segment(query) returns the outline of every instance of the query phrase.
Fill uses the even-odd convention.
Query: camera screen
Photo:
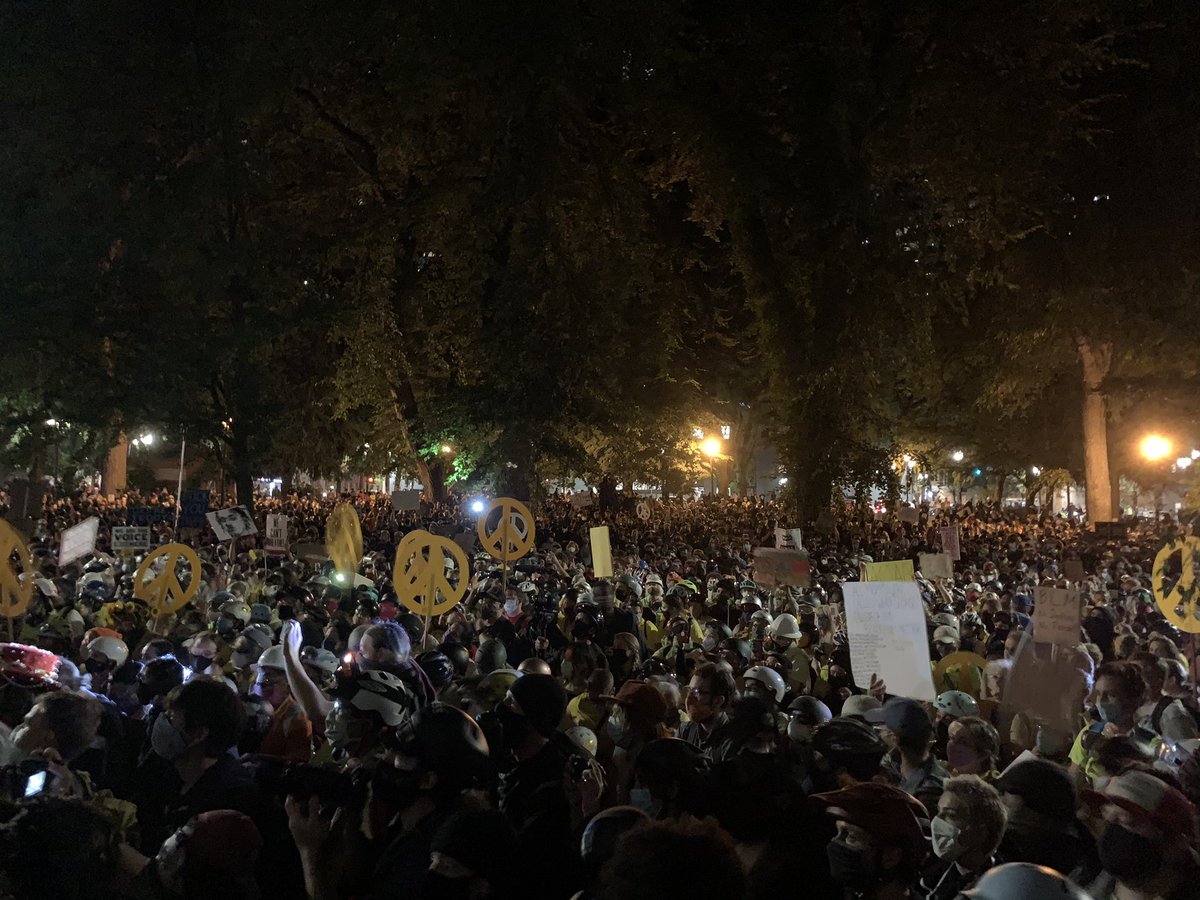
[[[44,790],[47,776],[47,772],[43,770],[30,776],[25,786],[24,793],[24,797],[31,797],[40,793]]]

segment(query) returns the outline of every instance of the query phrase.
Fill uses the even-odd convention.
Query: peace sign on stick
[[[156,614],[172,613],[189,603],[199,590],[202,570],[198,554],[191,548],[181,543],[171,543],[158,548],[144,559],[134,576],[134,597],[145,601]],[[179,562],[185,562],[190,570],[186,587],[180,582],[176,567]],[[164,560],[163,569],[148,580],[146,576],[153,572],[152,567],[160,560]]]

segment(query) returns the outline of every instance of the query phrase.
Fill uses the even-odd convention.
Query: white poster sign
[[[844,585],[846,627],[849,639],[851,664],[856,682],[862,687],[867,687],[872,673],[886,682],[889,694],[932,702],[935,698],[924,608],[918,586],[913,581],[883,581],[879,582],[849,582]]]
[[[111,546],[114,551],[145,550],[149,548],[151,539],[151,529],[147,526],[114,526],[111,530]]]
[[[99,518],[91,517],[61,533],[58,565],[61,567],[90,554],[94,549],[99,527]]]
[[[959,526],[957,525],[941,527],[940,532],[943,552],[950,556],[953,561],[959,561],[961,557]]]
[[[222,541],[227,541],[237,537],[258,533],[257,527],[248,510],[243,506],[238,506],[207,513],[207,519],[218,539]]]
[[[287,552],[289,547],[289,517],[281,514],[269,514],[266,518],[266,535],[264,549],[268,554],[283,554]]]
[[[1081,637],[1080,625],[1081,621],[1080,598],[1078,590],[1038,586],[1035,589],[1035,607],[1033,613],[1034,640],[1039,643],[1048,643],[1071,647],[1080,643]]]
[[[919,556],[920,569],[923,576],[928,579],[936,578],[953,579],[953,564],[949,553],[930,554],[922,552]]]

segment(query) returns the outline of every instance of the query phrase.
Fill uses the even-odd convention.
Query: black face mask
[[[419,785],[425,774],[418,770],[403,770],[391,765],[379,765],[372,775],[372,789],[374,794],[397,811],[407,809],[422,792]]]
[[[525,717],[515,712],[503,703],[496,708],[496,716],[500,724],[503,737],[503,742],[506,748],[511,750],[523,742],[528,737],[531,727]]]
[[[84,662],[84,667],[87,672],[93,676],[97,675],[106,674],[110,671],[109,663],[94,659],[89,659]]]
[[[154,686],[143,682],[138,682],[136,690],[138,702],[143,706],[151,703],[154,698],[158,693]]]
[[[214,663],[212,658],[193,655],[191,657],[191,668],[194,673],[201,673]]]
[[[1160,843],[1130,830],[1116,823],[1109,823],[1101,836],[1098,847],[1099,859],[1103,868],[1119,880],[1133,886],[1142,884],[1158,872],[1162,865],[1163,850]]]
[[[874,861],[868,858],[864,852],[850,847],[836,840],[827,844],[827,857],[831,876],[834,881],[851,890],[865,891],[876,882]]]

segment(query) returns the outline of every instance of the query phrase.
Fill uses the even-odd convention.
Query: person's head
[[[1179,659],[1181,654],[1179,649],[1173,640],[1163,635],[1154,635],[1147,641],[1147,650],[1155,656],[1161,659]]]
[[[825,722],[817,726],[812,734],[812,747],[827,771],[827,776],[824,780],[829,787],[845,787],[862,782],[868,782],[879,775],[882,760],[889,748],[876,730],[857,718],[840,717]],[[792,727],[789,723],[789,738],[792,733]]]
[[[53,897],[57,900],[81,900],[110,894],[117,869],[117,835],[113,819],[94,803],[75,798],[42,795],[22,802],[16,815],[0,828],[0,867],[6,874],[6,888],[15,897]]]
[[[1161,690],[1163,694],[1172,695],[1177,695],[1187,691],[1188,674],[1185,666],[1178,659],[1161,659],[1158,664],[1162,679],[1162,685]]]
[[[426,796],[441,806],[450,803],[484,771],[488,762],[489,748],[483,731],[475,720],[459,709],[438,703],[415,713],[387,742],[391,749],[373,775],[372,782],[376,795],[395,811],[407,810],[419,797]]]
[[[528,753],[535,752],[558,727],[567,706],[567,695],[559,681],[552,676],[531,674],[522,676],[512,683],[505,699],[496,709],[503,730],[504,742],[519,758]]]
[[[1008,813],[1008,830],[1033,826],[1051,830],[1064,830],[1075,824],[1077,801],[1075,784],[1066,769],[1054,763],[1038,759],[1032,759],[1010,766],[996,782],[995,786]]]
[[[1138,665],[1128,662],[1111,662],[1101,666],[1097,673],[1094,690],[1095,705],[1103,722],[1111,722],[1123,727],[1131,727],[1136,717],[1137,710],[1146,692],[1145,682]]]
[[[970,867],[986,866],[1002,840],[1007,820],[1007,812],[996,789],[975,775],[959,775],[948,780],[938,801],[937,814],[931,823],[933,850],[939,857]]]
[[[586,681],[586,687],[589,700],[595,703],[603,702],[602,698],[613,694],[614,686],[614,680],[611,671],[605,668],[598,668],[591,672]]]
[[[172,690],[182,684],[184,679],[184,670],[182,665],[173,655],[165,655],[146,662],[138,676],[137,695],[139,702],[144,705],[160,705],[163,698]]]
[[[948,764],[959,774],[985,775],[997,767],[1000,755],[1000,739],[997,731],[990,723],[976,716],[957,718],[950,726],[946,751]]]
[[[326,720],[326,737],[336,757],[361,758],[378,747],[383,736],[405,726],[415,709],[416,701],[400,676],[385,670],[368,670],[339,683],[333,708]]]
[[[689,819],[649,822],[630,829],[619,839],[612,859],[602,868],[600,893],[608,900],[642,900],[647,897],[687,897],[699,900],[741,900],[747,896],[747,882],[732,839],[713,819]]]
[[[1131,656],[1129,661],[1136,665],[1145,683],[1145,695],[1143,699],[1147,702],[1154,702],[1162,693],[1164,676],[1160,666],[1161,658],[1148,651],[1137,651]]]
[[[191,670],[196,673],[203,672],[213,665],[219,653],[220,644],[219,639],[215,632],[209,631],[202,631],[192,636],[187,645]]]
[[[726,711],[736,691],[736,684],[732,675],[728,668],[712,663],[704,663],[696,669],[689,683],[685,699],[685,708],[691,720],[700,723],[709,722]]]
[[[594,887],[604,865],[612,858],[621,837],[633,828],[649,821],[647,814],[635,806],[618,806],[606,809],[594,816],[585,827],[580,844],[580,857],[583,863],[586,883]]]
[[[935,733],[933,724],[925,710],[917,701],[905,698],[891,698],[881,709],[869,711],[863,715],[868,723],[883,726],[881,734],[885,742],[905,754],[922,759],[927,755]]]
[[[68,763],[84,752],[95,738],[100,724],[102,709],[100,701],[91,695],[66,691],[43,693],[26,715],[21,725],[13,730],[12,740],[26,756],[47,749],[55,750]]]
[[[665,697],[654,686],[644,681],[631,680],[624,683],[615,697],[606,724],[606,729],[615,746],[626,749],[645,744],[659,737],[668,712]]]
[[[156,754],[177,764],[219,757],[235,745],[242,732],[244,713],[239,697],[224,682],[204,679],[193,679],[173,690],[167,697],[163,713],[156,719],[151,732],[151,745]]]
[[[287,701],[291,694],[286,673],[283,648],[279,645],[272,645],[263,652],[258,661],[254,692],[270,702],[272,706],[277,708]]]
[[[884,884],[908,885],[913,883],[929,851],[925,833],[926,811],[919,801],[895,786],[863,782],[838,791],[814,795],[812,799],[836,821],[836,837],[826,846],[830,872],[834,881],[846,888],[864,893]]]
[[[385,668],[395,668],[408,662],[411,651],[411,642],[408,632],[395,621],[377,623],[369,626],[363,634],[358,650],[358,659],[362,669]]]
[[[159,884],[169,896],[178,896],[190,900],[218,896],[232,900],[257,900],[259,894],[254,875],[254,866],[263,845],[262,837],[253,821],[240,812],[226,809],[205,812],[194,817],[170,835],[160,848],[153,861],[153,870]]]
[[[476,669],[481,676],[496,670],[507,666],[507,652],[503,643],[494,639],[487,639],[480,643],[475,656]]]
[[[231,661],[234,667],[241,670],[246,670],[257,661],[262,654],[273,642],[273,635],[264,625],[252,624],[245,629],[234,638],[231,648]]]

